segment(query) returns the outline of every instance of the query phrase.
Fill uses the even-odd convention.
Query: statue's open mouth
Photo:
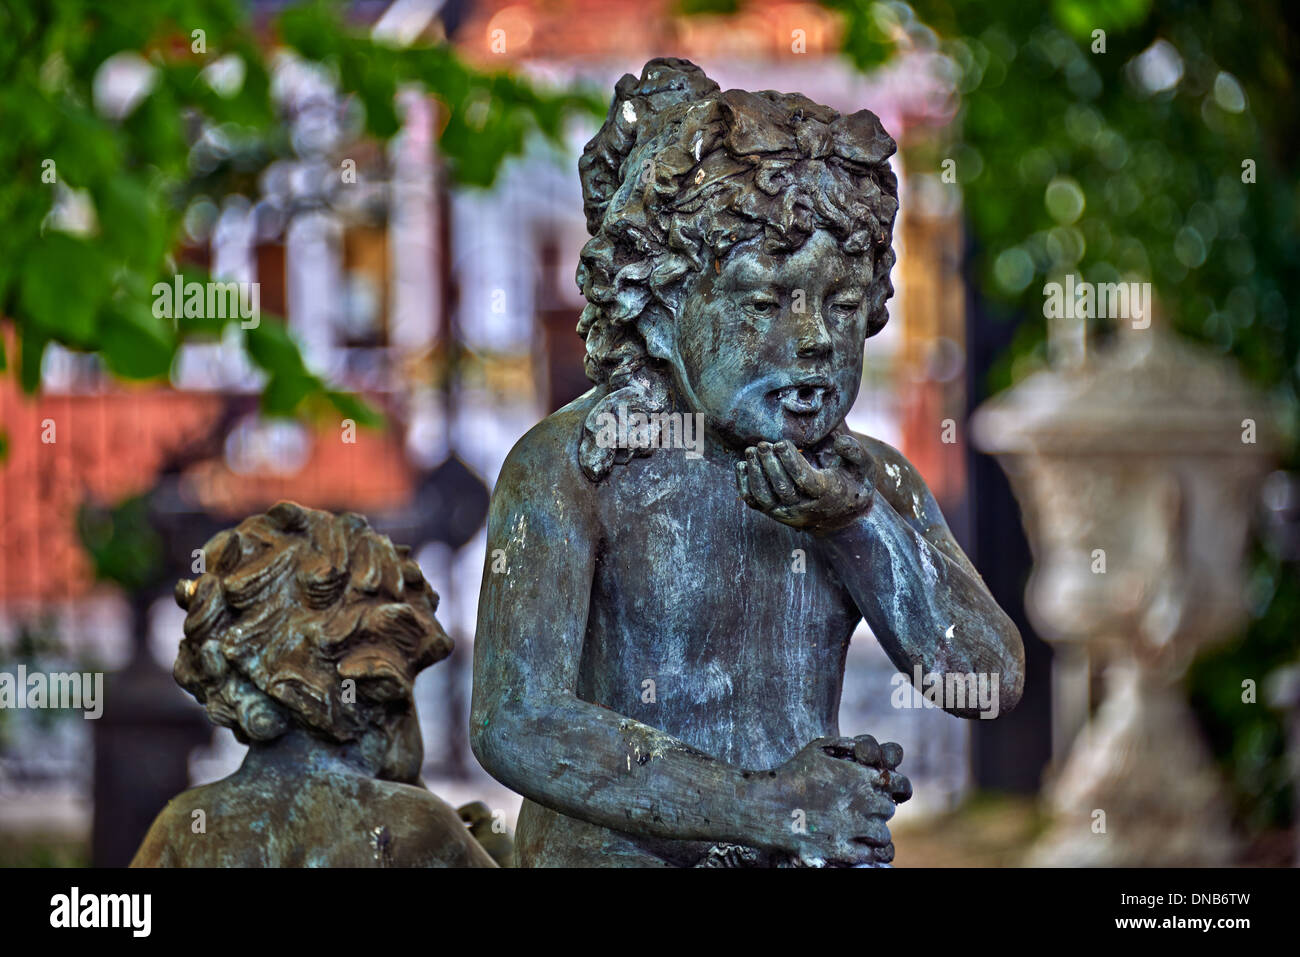
[[[821,383],[803,383],[789,386],[775,391],[774,395],[781,406],[788,412],[799,415],[809,415],[821,410],[829,390],[827,386]]]

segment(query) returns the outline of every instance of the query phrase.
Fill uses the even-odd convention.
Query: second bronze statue
[[[419,777],[424,755],[412,689],[417,673],[450,654],[452,643],[434,616],[439,600],[404,547],[396,548],[356,514],[335,515],[284,502],[211,539],[203,551],[205,573],[177,585],[176,599],[188,614],[173,674],[204,705],[213,723],[230,728],[249,748],[240,770],[223,780],[184,791],[160,813],[133,860],[133,866],[193,866],[496,867],[465,821],[487,836],[479,806],[468,806],[462,815],[425,788]],[[509,860],[509,842],[496,835],[488,842],[503,860]]]

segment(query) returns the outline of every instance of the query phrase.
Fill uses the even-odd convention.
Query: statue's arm
[[[129,865],[132,868],[160,868],[176,866],[175,855],[172,851],[170,837],[175,827],[171,801],[155,819]]]
[[[475,643],[471,727],[472,750],[485,768],[503,784],[537,802],[572,817],[640,836],[754,844],[763,833],[763,814],[782,821],[785,815],[770,808],[757,779],[648,725],[578,698],[576,689],[599,539],[590,510],[582,500],[584,477],[565,477],[518,445],[505,464],[493,496]]]
[[[993,598],[976,570],[955,540],[931,493],[913,466],[899,452],[881,441],[858,436],[858,440],[875,460],[875,488],[869,510],[842,528],[823,534],[837,570],[875,636],[895,666],[912,678],[916,664],[924,674],[970,673],[998,676],[999,712],[1010,711],[1020,699],[1024,677],[1024,652],[1018,629]],[[978,717],[977,708],[950,709],[961,717]]]

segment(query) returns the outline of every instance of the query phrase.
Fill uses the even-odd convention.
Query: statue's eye
[[[837,300],[831,303],[831,310],[838,315],[844,316],[849,315],[857,311],[861,305],[861,299],[846,298],[846,299]]]
[[[753,314],[764,317],[774,315],[779,305],[775,299],[768,297],[755,297],[745,301],[744,306],[747,311]]]

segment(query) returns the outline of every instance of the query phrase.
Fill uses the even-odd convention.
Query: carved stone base
[[[1219,780],[1189,708],[1178,689],[1160,675],[1129,661],[1112,665],[1106,672],[1107,694],[1095,717],[1081,733],[1049,795],[1057,820],[1026,862],[1033,866],[1182,867],[1232,864],[1237,850]]]

